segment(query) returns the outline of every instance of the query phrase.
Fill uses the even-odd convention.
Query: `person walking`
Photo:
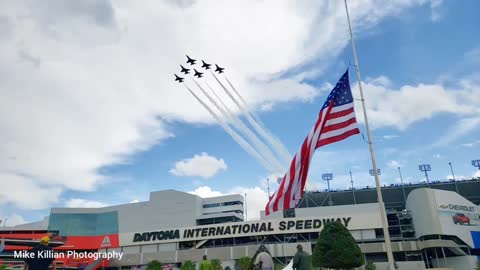
[[[263,245],[261,245],[258,250],[257,253],[254,263],[254,269],[259,270],[272,270],[274,269],[274,265],[272,257],[270,253],[267,248]]]
[[[54,262],[54,256],[52,247],[48,246],[50,239],[48,236],[41,237],[40,243],[29,251],[33,253],[32,258],[28,258],[24,260],[26,265],[25,266],[25,270],[49,270],[50,263],[52,266],[52,270],[56,270],[56,265]]]
[[[207,256],[205,255],[203,255],[203,259],[200,263],[199,266],[199,270],[213,270],[211,261],[207,259]]]
[[[295,270],[310,270],[311,268],[311,264],[310,259],[307,253],[303,251],[303,246],[299,244],[297,246],[297,251],[294,257],[292,267]]]

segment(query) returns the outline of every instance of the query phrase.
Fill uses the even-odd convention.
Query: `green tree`
[[[339,222],[332,222],[325,225],[317,241],[312,257],[314,266],[319,267],[338,269],[347,269],[359,267],[365,264],[363,255],[359,247],[346,227]]]
[[[480,270],[480,259],[477,263],[477,265],[476,270]]]
[[[226,270],[233,270],[229,267],[231,266],[227,266],[223,269]]]
[[[156,260],[154,260],[150,261],[147,265],[146,270],[162,270],[162,263],[160,261]]]
[[[376,270],[376,267],[374,263],[370,261],[369,261],[366,266],[366,270]]]
[[[184,270],[195,270],[195,264],[194,262],[190,260],[188,260],[184,261],[181,265],[181,268],[179,269]]]
[[[249,270],[251,265],[251,259],[248,257],[241,257],[238,262],[241,270]]]
[[[274,265],[274,270],[281,270],[285,267],[283,265],[276,263]]]
[[[215,270],[223,270],[222,263],[219,259],[212,259],[211,261],[212,269]]]
[[[5,270],[7,267],[7,265],[0,265],[0,270]]]

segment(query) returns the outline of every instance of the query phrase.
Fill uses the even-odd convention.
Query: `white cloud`
[[[243,187],[235,187],[228,193],[233,194],[247,194],[246,202],[247,208],[247,219],[249,220],[260,219],[260,211],[264,209],[268,201],[268,195],[266,191],[258,187],[249,188]]]
[[[469,148],[473,147],[477,145],[480,145],[480,140],[478,140],[476,141],[470,142],[461,144],[461,146],[465,147],[469,147]]]
[[[42,209],[47,207],[51,204],[57,202],[62,190],[61,187],[44,184],[38,179],[23,176],[11,173],[0,173],[0,179],[2,179],[2,186],[0,189],[0,203],[10,203],[20,208],[29,209]]]
[[[317,191],[321,189],[321,184],[318,182],[311,181],[307,181],[306,186],[306,190],[309,191]]]
[[[175,163],[174,167],[170,171],[173,175],[180,176],[198,176],[207,179],[212,177],[216,174],[221,170],[226,170],[227,166],[223,159],[218,159],[205,153],[201,153],[200,155],[194,155],[194,157],[182,160]]]
[[[400,137],[397,135],[385,135],[384,134],[383,139],[388,140],[394,139]]]
[[[449,128],[447,132],[443,135],[435,142],[434,142],[433,146],[442,146],[447,145],[467,134],[475,130],[480,128],[480,117],[471,117],[465,118],[460,120],[451,127]]]
[[[26,220],[20,215],[14,213],[14,214],[9,215],[5,216],[1,215],[0,218],[0,227],[4,227],[5,226],[10,227],[26,223]]]
[[[130,201],[130,203],[136,203],[141,202],[137,199]]]
[[[443,1],[444,0],[433,0],[430,2],[431,12],[431,20],[434,22],[436,22],[440,20],[441,19],[440,6],[442,5]]]
[[[199,187],[193,191],[189,192],[190,193],[199,196],[203,198],[206,198],[220,196],[225,195],[218,191],[214,191],[208,186],[202,186],[200,187]]]
[[[443,155],[436,153],[438,154],[434,154],[433,157],[437,159],[442,159],[445,157]]]
[[[348,45],[343,3],[316,1],[293,3],[289,1],[192,1],[179,3],[171,1],[71,1],[53,1],[48,5],[33,1],[12,1],[0,3],[0,16],[4,22],[0,42],[0,87],[2,94],[0,101],[0,174],[8,174],[9,179],[21,178],[21,185],[0,190],[0,204],[10,203],[27,208],[44,208],[57,201],[64,190],[94,191],[100,183],[110,181],[99,170],[106,166],[124,163],[134,154],[172,136],[167,124],[170,120],[191,123],[213,123],[212,119],[206,112],[183,88],[172,81],[173,73],[184,59],[185,52],[210,61],[219,62],[227,68],[228,74],[255,110],[261,104],[311,100],[319,92],[295,77],[278,79],[277,75],[312,61],[322,70]],[[407,8],[427,2],[419,0],[383,2],[373,1],[351,1],[350,8],[355,30],[360,32],[373,27],[386,16],[399,14]],[[36,190],[36,197],[25,195]]]
[[[455,175],[455,179],[457,180],[470,179],[470,177],[468,177],[461,175]],[[446,176],[446,179],[452,180],[454,179],[453,175],[450,174]],[[474,175],[473,177],[475,177]]]
[[[77,198],[71,198],[65,203],[65,207],[72,208],[99,208],[108,206],[108,204],[96,201],[88,200]]]
[[[396,128],[400,130],[404,130],[413,123],[431,118],[442,113],[446,113],[455,114],[463,117],[467,117],[463,120],[470,124],[478,117],[468,118],[479,113],[476,103],[480,98],[480,94],[475,91],[480,86],[477,84],[473,84],[469,81],[461,84],[460,89],[451,89],[439,84],[419,84],[415,86],[405,85],[398,89],[394,89],[385,86],[385,84],[374,79],[364,84],[364,91],[370,123],[373,128],[392,127]],[[356,102],[356,112],[362,112],[361,102]],[[359,92],[354,90],[353,94],[355,98],[359,98]],[[466,127],[461,130],[465,130],[472,126],[465,123]],[[363,123],[363,118],[359,117],[358,120]],[[351,89],[358,89],[357,84]],[[470,94],[470,99],[466,97]]]
[[[402,167],[402,163],[399,161],[395,160],[391,160],[387,163],[387,167],[389,167],[389,168],[397,170],[399,168],[397,167]]]
[[[480,170],[478,170],[474,173],[473,177],[477,178],[478,176],[480,179]]]

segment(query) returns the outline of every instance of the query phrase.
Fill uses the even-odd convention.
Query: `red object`
[[[469,217],[462,213],[458,213],[453,216],[452,215],[452,219],[454,223],[455,224],[460,224],[462,225],[466,224],[470,224],[470,220]]]
[[[315,150],[320,147],[343,140],[353,135],[360,133],[357,124],[355,116],[353,99],[350,88],[347,70],[337,84],[328,97],[321,110],[315,125],[305,139],[300,149],[296,154],[291,162],[290,167],[283,178],[278,189],[269,200],[265,208],[266,215],[284,209],[288,209],[296,207],[303,195],[310,163]]]
[[[111,235],[91,236],[73,236],[63,237],[64,245],[54,248],[57,250],[95,250],[107,248],[115,248],[119,247],[119,239],[118,234],[109,234]]]

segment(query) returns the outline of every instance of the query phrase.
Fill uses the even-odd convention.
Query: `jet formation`
[[[196,64],[197,60],[190,57],[190,56],[186,55],[187,59],[186,63],[192,66]],[[201,60],[202,63],[201,68],[207,70],[211,69],[212,64],[207,63],[203,60]],[[204,76],[204,72],[200,72],[195,69],[193,69],[194,73],[193,77],[194,76],[198,78],[202,78]],[[186,68],[182,65],[180,65],[181,68],[180,72],[186,75],[190,73],[191,69],[187,68]],[[215,64],[215,71],[219,74],[224,73],[225,68],[223,68]],[[175,81],[177,81],[181,84],[184,80],[184,78],[177,75],[177,74],[173,74],[175,75]]]

